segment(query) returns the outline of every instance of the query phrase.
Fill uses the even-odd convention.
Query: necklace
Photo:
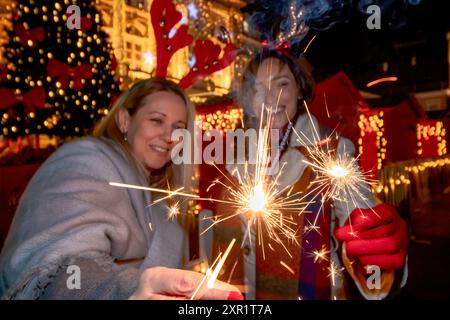
[[[279,167],[278,166],[280,156],[285,147],[286,144],[293,126],[293,125],[292,121],[288,126],[280,144],[279,148],[278,148],[276,156],[273,158],[272,159],[271,164],[272,164],[268,172],[269,172],[269,175],[272,175],[274,172],[275,168]]]
[[[294,123],[290,122],[282,139],[281,143],[279,147],[278,155],[276,156],[279,156],[283,150],[287,142],[288,137],[289,138],[291,130],[292,130],[293,124]]]

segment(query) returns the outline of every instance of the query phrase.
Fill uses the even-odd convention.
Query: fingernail
[[[244,300],[244,298],[242,294],[238,292],[234,291],[230,292],[229,292],[227,296],[227,300]]]

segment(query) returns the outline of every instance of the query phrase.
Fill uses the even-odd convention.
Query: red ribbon
[[[26,114],[34,111],[34,108],[44,108],[46,100],[45,91],[43,87],[35,87],[28,92],[22,95],[16,95],[13,90],[5,88],[0,88],[0,96],[2,97],[0,100],[0,109],[4,109],[13,107],[20,102],[24,105]]]
[[[74,83],[73,88],[77,90],[81,90],[84,86],[81,79],[92,79],[93,75],[91,66],[87,64],[83,64],[73,68],[66,64],[62,62],[55,59],[51,59],[47,66],[48,75],[53,78],[56,77],[61,84],[62,89],[67,89],[69,81],[69,77],[71,77]]]
[[[8,72],[6,69],[6,68],[4,69],[0,69],[0,82],[2,82],[7,80],[7,76]]]
[[[283,42],[282,42],[276,45],[275,48],[277,50],[285,53],[289,53],[289,50],[291,46],[289,42],[285,41]]]
[[[34,29],[30,30],[26,30],[24,26],[20,24],[16,26],[16,34],[19,38],[19,41],[22,46],[28,46],[28,41],[31,40],[32,42],[32,46],[36,45],[37,43],[38,42],[43,41],[45,36],[44,28],[42,27],[38,27]]]
[[[81,28],[83,31],[90,30],[91,30],[92,26],[92,19],[85,17],[81,17]]]
[[[85,31],[87,30],[91,30],[92,28],[93,22],[92,24],[92,19],[86,16],[80,18],[80,22],[81,30]],[[68,19],[69,18],[75,13],[70,13],[72,14],[68,15]]]

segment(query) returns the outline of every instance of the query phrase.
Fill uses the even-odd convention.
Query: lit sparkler
[[[326,198],[335,200],[344,201],[352,200],[356,204],[355,194],[361,199],[365,199],[365,197],[360,190],[366,180],[357,163],[357,159],[351,157],[338,155],[336,156],[333,151],[324,151],[319,147],[309,148],[309,154],[312,161],[304,160],[304,162],[314,168],[317,174],[317,178],[312,183]]]
[[[129,188],[167,194],[168,195],[155,201],[151,205],[173,196],[177,196],[226,203],[236,207],[236,213],[232,215],[222,218],[216,218],[211,226],[203,232],[203,234],[216,224],[235,216],[240,215],[246,219],[248,228],[244,239],[248,237],[251,242],[251,230],[254,225],[258,226],[258,234],[259,244],[263,245],[263,236],[261,230],[266,229],[270,238],[279,243],[289,252],[283,241],[288,240],[296,241],[295,220],[289,215],[284,215],[281,209],[289,210],[293,210],[300,215],[305,206],[299,199],[298,193],[290,194],[287,196],[279,196],[287,190],[277,190],[277,180],[279,175],[274,179],[268,179],[267,175],[267,171],[269,167],[267,148],[269,141],[268,135],[269,131],[266,126],[258,138],[258,151],[255,169],[252,174],[248,168],[248,164],[245,165],[245,171],[242,175],[236,171],[238,178],[238,186],[234,181],[229,180],[233,186],[228,186],[219,181],[215,182],[221,184],[231,192],[231,198],[227,200],[207,198],[201,198],[197,195],[180,192],[181,188],[174,191],[168,190],[113,182],[109,182],[109,185],[118,187]],[[178,203],[168,208],[168,218],[172,219],[180,214],[179,206]],[[227,177],[223,172],[223,176]],[[245,239],[242,244],[244,246]]]
[[[233,214],[222,217],[215,216],[210,227],[203,231],[204,233],[217,224],[237,216],[246,222],[247,228],[242,246],[248,237],[251,243],[252,228],[256,228],[258,244],[262,246],[263,259],[265,258],[263,238],[265,234],[270,240],[282,245],[290,256],[285,241],[292,241],[298,245],[297,226],[294,216],[302,214],[311,202],[304,201],[309,195],[322,194],[321,202],[322,208],[326,200],[336,200],[348,203],[352,202],[358,208],[357,203],[368,201],[361,190],[366,188],[370,191],[369,182],[359,168],[356,159],[348,155],[337,155],[335,149],[332,145],[333,134],[322,139],[319,135],[305,101],[304,103],[313,129],[313,137],[308,137],[302,132],[293,131],[306,148],[308,155],[304,163],[313,168],[317,174],[316,179],[312,182],[307,194],[303,194],[299,192],[292,193],[291,187],[280,188],[278,181],[283,171],[281,167],[276,175],[271,175],[270,163],[275,164],[280,153],[275,152],[275,156],[271,158],[270,135],[271,108],[266,109],[263,103],[260,123],[255,164],[244,163],[243,170],[235,169],[232,173],[236,180],[231,178],[215,166],[226,180],[226,184],[218,179],[212,183],[208,189],[217,184],[227,189],[229,195],[227,199],[200,198],[196,195],[174,191],[121,184],[111,182],[110,185],[166,193],[170,197],[175,195],[185,197],[225,203],[236,209]],[[191,298],[192,300],[207,280],[208,288],[215,281],[235,240],[233,240],[224,255],[219,255],[211,267],[207,271],[204,279]],[[324,248],[313,253],[315,257],[314,261],[327,260],[328,251]],[[329,269],[333,284],[336,276],[340,272],[332,262]],[[175,208],[169,208],[169,217],[174,217],[180,212]],[[305,227],[305,231],[314,230],[319,231],[315,221],[312,225]],[[289,270],[289,266],[280,260],[280,264]],[[264,117],[265,109],[268,114]]]
[[[133,189],[149,191],[159,193],[168,194],[167,195],[156,200],[152,202],[149,206],[152,206],[162,201],[174,197],[172,196],[177,196],[181,197],[190,198],[201,199],[198,195],[180,192],[184,188],[182,187],[175,190],[163,189],[147,187],[135,185],[112,182],[109,182],[109,185],[117,187],[129,188]],[[167,215],[168,220],[173,220],[181,214],[180,201],[178,201],[167,207],[168,210]],[[151,225],[150,228],[153,232]]]
[[[227,184],[217,180],[211,185],[220,184],[229,191],[230,198],[221,202],[227,203],[236,208],[235,213],[222,218],[216,217],[211,227],[223,221],[239,215],[247,222],[247,230],[244,240],[249,237],[251,242],[251,227],[257,226],[259,244],[263,246],[263,257],[264,255],[263,233],[267,235],[270,239],[282,245],[289,252],[284,244],[284,240],[291,240],[298,244],[296,224],[291,215],[283,215],[283,212],[293,211],[300,215],[313,200],[306,201],[309,195],[322,194],[321,205],[323,212],[323,206],[327,200],[337,200],[345,202],[352,202],[356,208],[361,201],[368,202],[361,190],[365,188],[370,189],[364,175],[360,170],[356,159],[347,155],[344,149],[344,155],[336,155],[336,149],[331,147],[332,134],[322,140],[320,136],[305,101],[305,106],[313,131],[313,137],[308,137],[302,132],[294,132],[306,147],[308,154],[308,160],[303,161],[318,173],[307,194],[302,194],[298,192],[292,194],[290,189],[286,194],[286,189],[278,190],[278,179],[283,172],[282,167],[274,177],[268,178],[270,172],[268,166],[270,155],[269,151],[269,138],[271,114],[271,108],[265,108],[264,103],[261,108],[260,131],[258,138],[256,163],[253,167],[246,163],[243,172],[236,169],[232,174],[237,178],[237,183],[221,172],[222,176],[227,179]],[[325,247],[320,250],[313,252],[316,261],[326,259],[328,252]],[[319,215],[316,215],[316,221],[305,228],[304,233],[313,230],[320,232],[317,223]],[[266,109],[268,122],[263,126],[264,113]],[[277,157],[270,160],[277,161]],[[277,101],[275,113],[278,105]]]
[[[215,261],[211,266],[206,272],[205,275],[189,300],[194,300],[198,293],[202,288],[207,281],[206,286],[208,288],[213,288],[219,274],[236,240],[233,238],[223,255],[219,254]]]
[[[168,194],[168,195],[173,196],[175,195],[190,198],[199,198],[199,196],[194,194],[183,193],[178,191],[173,191],[165,189],[154,188],[128,184],[119,183],[113,182],[109,182],[109,185],[119,187],[135,189],[149,191]],[[183,188],[181,188],[177,190],[181,190]]]
[[[302,201],[300,192],[291,193],[290,187],[279,188],[278,180],[283,171],[281,167],[276,175],[271,175],[271,170],[278,156],[271,158],[270,151],[270,133],[271,109],[267,111],[268,124],[264,125],[264,112],[265,108],[263,103],[262,107],[255,164],[244,163],[243,170],[236,169],[231,173],[237,180],[231,179],[216,166],[217,169],[226,180],[226,184],[218,179],[212,183],[208,189],[217,184],[221,185],[228,190],[229,198],[225,200],[221,198],[220,202],[226,203],[235,208],[235,213],[222,217],[216,217],[212,225],[203,232],[206,232],[215,225],[233,217],[240,216],[247,226],[242,246],[248,238],[251,243],[252,228],[256,228],[258,243],[262,248],[263,257],[265,260],[264,235],[272,241],[281,244],[288,254],[290,254],[285,242],[290,241],[298,245],[295,215],[301,215],[305,209],[308,203]]]
[[[361,203],[365,203],[367,207],[371,207],[368,199],[364,193],[371,194],[371,185],[375,184],[374,180],[367,179],[358,164],[358,158],[355,158],[348,154],[344,150],[343,154],[337,154],[337,145],[333,146],[332,139],[337,139],[333,133],[324,138],[320,136],[305,101],[304,103],[305,108],[310,120],[310,124],[312,128],[313,137],[308,137],[302,132],[299,133],[294,130],[294,134],[296,134],[298,139],[305,147],[307,151],[307,159],[302,161],[313,168],[316,173],[316,178],[312,181],[308,193],[304,197],[311,195],[321,194],[321,208],[323,212],[323,206],[327,200],[340,201],[344,203],[353,204],[353,207],[360,207]],[[309,229],[317,229],[310,226]]]

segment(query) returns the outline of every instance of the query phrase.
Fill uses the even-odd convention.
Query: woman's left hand
[[[360,262],[363,266],[368,265],[377,265],[382,270],[394,270],[401,269],[405,264],[408,248],[409,239],[406,222],[401,218],[393,207],[387,204],[380,204],[373,208],[365,209],[358,209],[353,210],[344,226],[336,229],[335,234],[336,238],[345,243],[347,256]]]
[[[178,269],[162,267],[152,267],[144,270],[141,275],[136,290],[129,298],[131,300],[177,300],[190,299],[197,290],[197,287],[202,283],[205,276],[201,273]],[[214,284],[212,288],[203,285],[196,296],[197,299],[212,300],[243,300],[244,298],[238,289],[230,284],[217,280]]]

